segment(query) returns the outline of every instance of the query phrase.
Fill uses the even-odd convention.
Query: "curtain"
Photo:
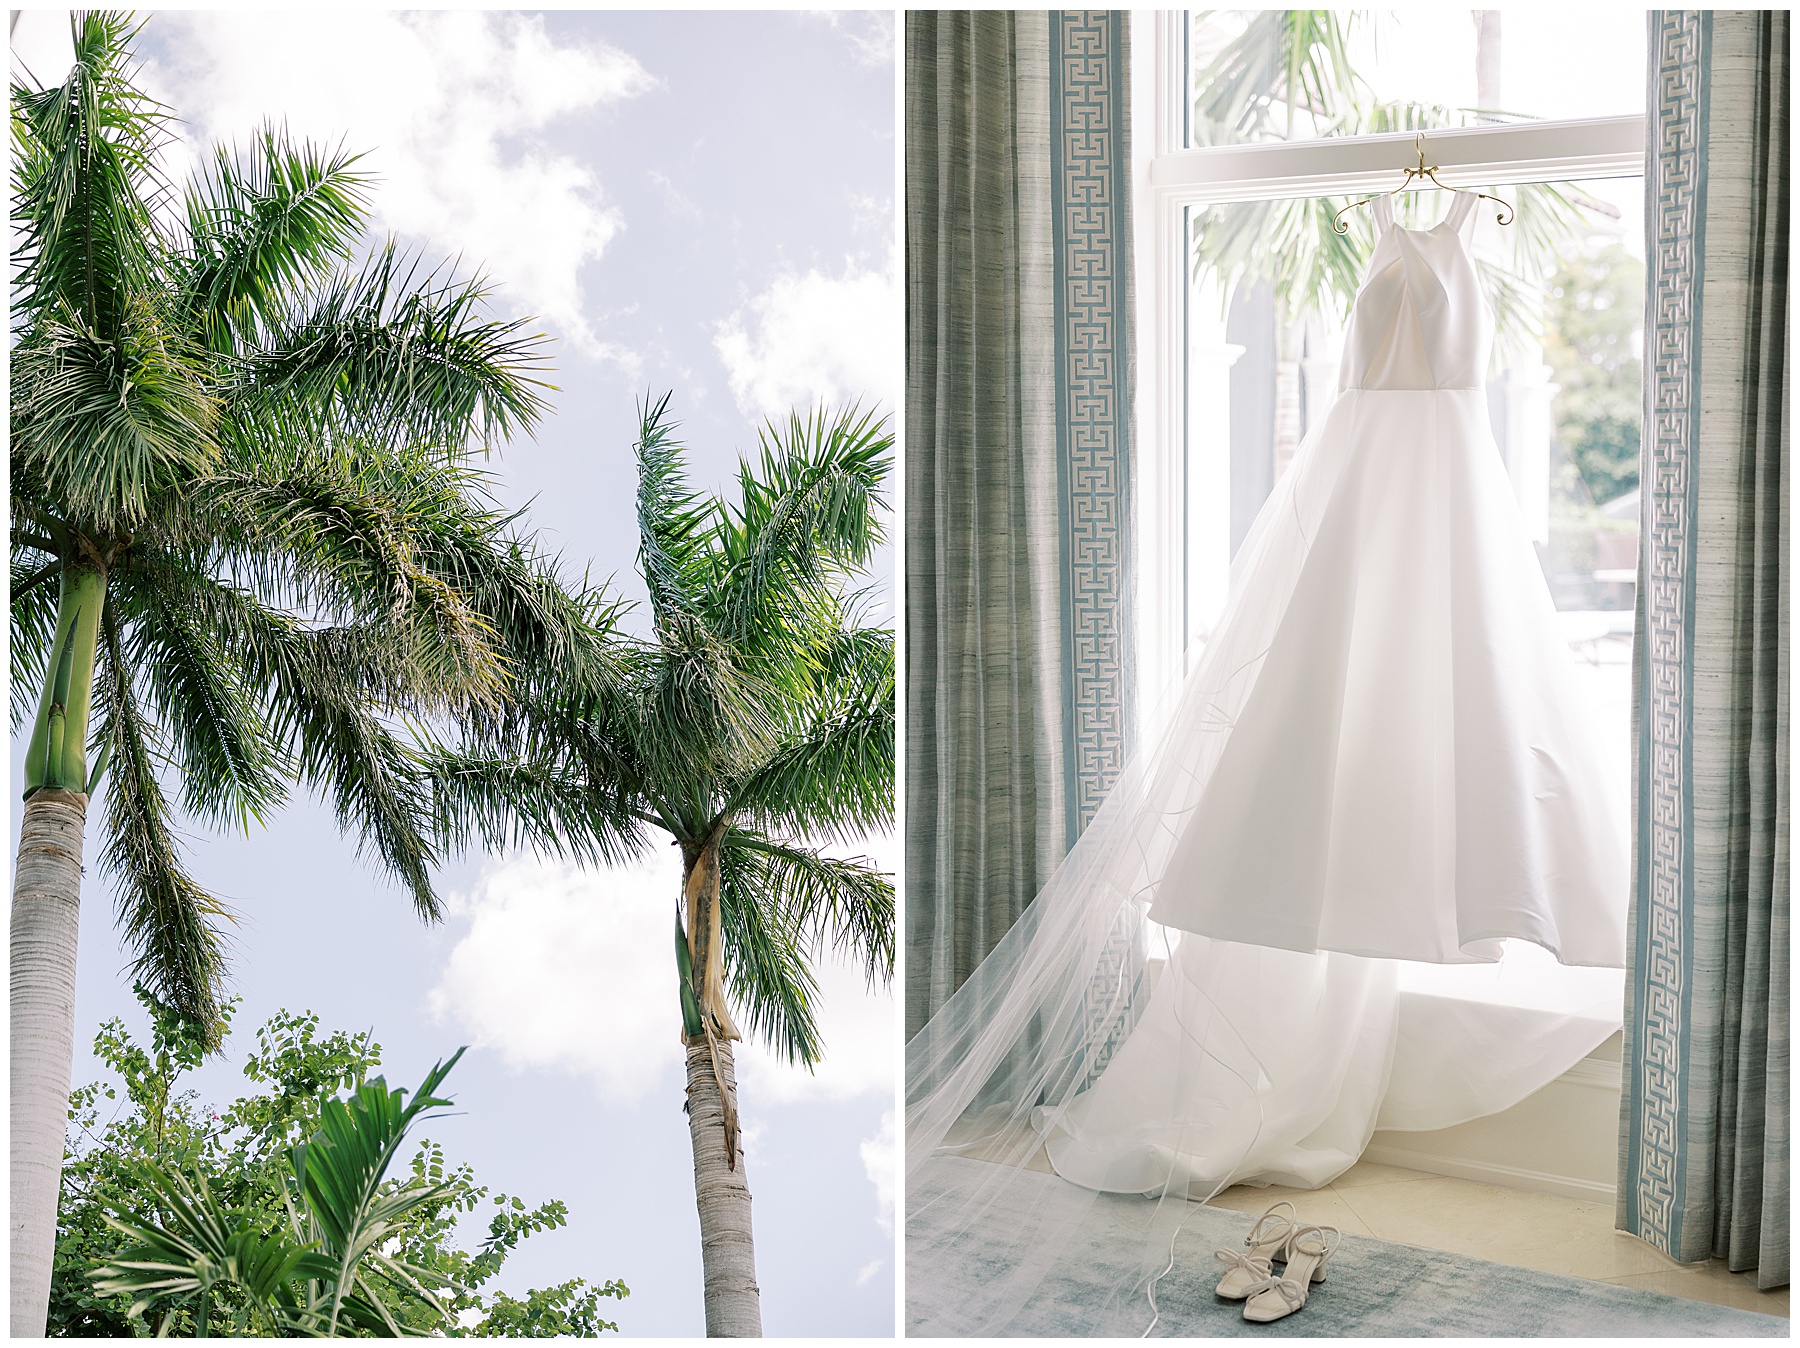
[[[1783,12],[1667,11],[1650,14],[1646,418],[1634,729],[1635,880],[1630,922],[1617,1225],[1683,1262],[1718,1256],[1768,1289],[1788,1283],[1788,430],[1787,426],[1788,16]]]
[[[1131,740],[1130,525],[1131,307],[1127,31],[1123,12],[909,11],[906,22],[907,427],[905,448],[907,1028],[913,1034],[974,969],[1036,894],[1107,792]]]

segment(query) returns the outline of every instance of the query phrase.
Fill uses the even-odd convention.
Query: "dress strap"
[[[1384,235],[1393,227],[1394,220],[1391,196],[1384,194],[1374,198],[1371,204],[1371,212],[1376,225],[1377,238]]]
[[[1446,222],[1455,231],[1462,232],[1471,217],[1475,205],[1479,198],[1472,192],[1459,192],[1454,195],[1452,203],[1446,215]]]

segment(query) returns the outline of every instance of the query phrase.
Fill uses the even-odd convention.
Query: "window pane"
[[[1569,5],[1534,10],[1272,11],[1195,11],[1189,16],[1190,146],[1274,139],[1299,139],[1533,119],[1562,119],[1642,113],[1645,105],[1645,30],[1643,13]]]
[[[1494,436],[1570,643],[1619,752],[1610,755],[1623,779],[1628,769],[1629,682],[1638,523],[1637,472],[1640,439],[1644,229],[1641,178],[1493,188],[1518,209],[1514,224],[1502,228],[1483,202],[1472,248],[1497,325],[1486,399]],[[1352,212],[1348,237],[1329,231],[1342,198],[1229,204],[1191,209],[1186,463],[1186,639],[1203,641],[1224,606],[1231,558],[1308,429],[1322,419],[1335,396],[1346,316],[1374,238],[1368,210]],[[1403,225],[1432,225],[1446,208],[1446,193],[1424,192],[1396,198]]]

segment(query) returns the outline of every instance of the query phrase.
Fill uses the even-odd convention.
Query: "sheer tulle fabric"
[[[1460,235],[1462,201],[1436,231],[1383,229],[1351,322],[1339,397],[1272,493],[1235,560],[1227,608],[1161,722],[1169,728],[1134,758],[1065,862],[992,954],[909,1045],[907,1132],[909,1333],[1000,1334],[1093,1224],[1098,1193],[1145,1195],[1140,1208],[1104,1205],[1117,1260],[1068,1317],[1068,1333],[1132,1333],[1150,1321],[1146,1292],[1190,1204],[1237,1182],[1323,1185],[1357,1161],[1375,1128],[1437,1129],[1506,1107],[1560,1075],[1619,1027],[1618,985],[1571,968],[1513,1006],[1485,1000],[1476,985],[1508,978],[1514,940],[1535,943],[1566,965],[1621,965],[1627,865],[1624,802],[1615,797],[1490,429],[1482,391],[1489,325]],[[1400,960],[1446,965],[1425,988]]]

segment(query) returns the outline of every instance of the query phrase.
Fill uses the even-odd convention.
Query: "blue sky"
[[[141,38],[145,84],[186,119],[173,170],[212,139],[242,136],[265,118],[285,119],[294,132],[368,151],[379,231],[490,274],[501,313],[537,315],[554,342],[554,415],[493,462],[502,499],[524,506],[547,545],[636,598],[630,440],[639,397],[672,389],[699,483],[720,486],[762,417],[819,399],[895,405],[899,386],[899,306],[894,253],[894,45],[891,13],[155,14]],[[400,892],[361,866],[322,808],[302,802],[250,839],[188,834],[194,871],[237,909],[234,961],[240,1039],[280,1007],[318,1011],[326,1028],[373,1029],[392,1079],[409,1084],[460,1043],[474,1045],[449,1082],[461,1108],[432,1134],[497,1191],[569,1203],[569,1227],[528,1240],[503,1279],[511,1292],[572,1277],[623,1278],[633,1290],[616,1315],[625,1334],[700,1334],[700,1266],[666,929],[678,876],[665,856],[623,874],[581,872],[516,856],[471,858],[442,872],[451,918],[425,929]],[[739,1069],[766,1333],[890,1334],[893,1322],[892,1182],[895,1038],[891,996],[868,994],[852,970],[826,971],[827,1060],[813,1077],[746,1049]],[[105,882],[91,874],[83,899],[75,1081],[100,1075],[87,1045],[108,1016],[143,1028],[124,977]],[[67,67],[62,16],[26,14],[13,47],[47,81]],[[195,1078],[203,1098],[225,1101],[240,1091],[241,1043]],[[898,849],[878,838],[867,849],[892,870]]]

